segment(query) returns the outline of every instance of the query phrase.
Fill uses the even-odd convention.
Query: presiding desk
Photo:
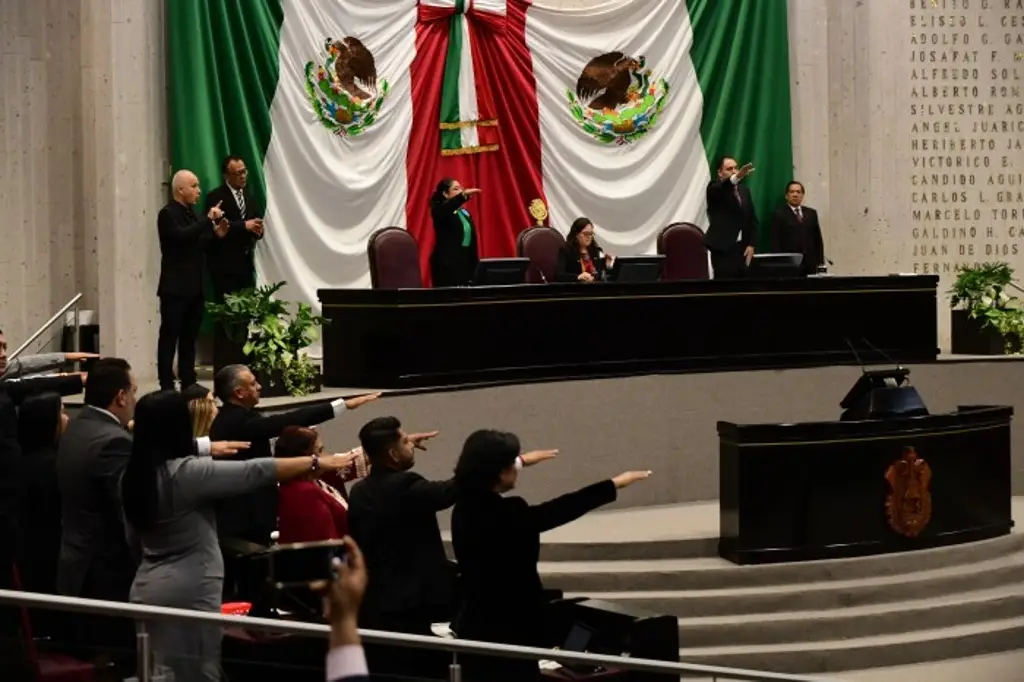
[[[719,421],[720,451],[720,556],[739,564],[753,564],[889,553],[974,541],[1008,534],[1013,526],[1011,514],[1011,407],[971,406],[947,414],[875,420],[771,425],[739,425]]]
[[[400,388],[681,371],[705,371],[793,367],[856,362],[847,342],[853,343],[866,362],[886,359],[864,345],[864,340],[900,363],[931,361],[937,358],[937,276],[885,276],[881,277],[823,277],[765,280],[709,280],[642,283],[553,284],[429,289],[370,290],[320,289],[317,294],[328,322],[323,331],[323,371],[325,386]]]

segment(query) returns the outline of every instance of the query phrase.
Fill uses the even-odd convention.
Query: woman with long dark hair
[[[526,646],[548,646],[543,637],[545,605],[541,580],[537,569],[541,533],[568,523],[601,506],[616,500],[617,490],[650,476],[650,471],[630,471],[538,505],[530,505],[521,497],[504,497],[515,487],[521,468],[554,457],[557,451],[542,451],[520,454],[520,441],[514,434],[491,430],[473,432],[466,440],[456,466],[454,479],[459,495],[451,519],[452,542],[461,575],[463,610],[456,622],[456,632],[460,638]],[[520,682],[540,679],[539,666],[533,660],[466,657],[465,668],[468,678],[481,682]]]
[[[23,401],[18,414],[18,438],[22,455],[19,482],[19,535],[17,564],[22,588],[27,591],[56,594],[56,577],[61,541],[61,500],[56,471],[57,445],[69,422],[59,394],[48,392],[30,396]],[[33,623],[37,636],[53,636],[58,614],[38,609],[33,615]]]
[[[137,537],[142,549],[142,560],[131,589],[131,602],[215,612],[220,612],[224,566],[217,536],[215,506],[220,500],[306,475],[311,471],[342,469],[344,458],[309,456],[290,458],[261,458],[244,461],[223,461],[193,455],[193,437],[187,399],[175,391],[160,391],[141,397],[136,407],[132,454],[121,481],[122,502],[129,532]],[[216,681],[221,679],[219,660],[222,631],[219,626],[204,626],[166,621],[147,622],[156,663],[172,669],[176,680]]]
[[[435,237],[435,243],[430,260],[432,286],[437,287],[465,286],[471,283],[479,259],[476,227],[470,214],[464,205],[472,196],[480,193],[479,189],[462,187],[459,181],[444,177],[438,184],[430,199],[431,213]]]
[[[614,257],[605,254],[597,242],[592,221],[585,217],[579,217],[573,222],[567,235],[565,248],[559,252],[556,273],[557,281],[590,283],[606,279],[607,272],[614,264]]]

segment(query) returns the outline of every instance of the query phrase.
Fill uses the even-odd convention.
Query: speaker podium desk
[[[875,420],[794,424],[747,425],[719,422],[720,452],[720,556],[737,564],[757,564],[881,554],[969,542],[1008,534],[1013,526],[1011,514],[1011,406],[963,406],[953,413]]]

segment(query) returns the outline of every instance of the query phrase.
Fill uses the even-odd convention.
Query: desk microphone
[[[860,366],[863,374],[867,372],[866,367],[864,363],[857,352],[854,346],[848,338],[843,338],[844,341],[851,351],[856,361]]]
[[[543,283],[547,285],[548,281],[543,271],[540,267],[534,265],[533,268],[539,275]]]
[[[898,369],[904,369],[901,365],[879,348],[863,337],[859,340],[863,343],[883,357],[886,360],[894,365]]]

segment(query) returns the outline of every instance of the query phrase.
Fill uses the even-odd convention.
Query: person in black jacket
[[[289,411],[265,416],[254,409],[259,402],[261,386],[250,369],[243,365],[230,365],[221,369],[215,376],[214,393],[223,403],[210,429],[210,439],[215,440],[245,441],[251,444],[249,449],[234,456],[236,460],[272,457],[270,440],[276,438],[287,426],[314,426],[339,416],[347,409],[355,409],[380,397],[379,393],[321,403]],[[272,486],[249,494],[225,500],[218,507],[218,532],[222,539],[228,538],[264,546],[270,544],[270,536],[277,528],[277,488]],[[225,589],[231,589],[230,580],[225,580]]]
[[[548,647],[543,638],[545,605],[541,580],[537,569],[541,533],[568,523],[601,506],[616,500],[617,490],[650,476],[651,471],[630,471],[532,507],[523,498],[502,496],[514,488],[521,468],[554,457],[557,450],[520,455],[520,441],[514,434],[491,430],[480,430],[467,437],[455,469],[455,478],[458,494],[451,521],[452,542],[462,578],[463,609],[454,628],[460,638],[526,646]],[[541,679],[537,661],[525,659],[501,659],[489,657],[466,657],[463,668],[468,679],[480,682],[521,682]]]
[[[173,200],[159,211],[157,222],[161,254],[161,269],[157,294],[160,300],[160,323],[157,352],[158,378],[162,390],[174,390],[173,362],[176,350],[178,355],[178,377],[183,388],[196,383],[195,360],[195,347],[202,320],[204,306],[203,289],[204,249],[211,238],[225,238],[230,226],[220,206],[212,206],[202,220],[196,214],[193,207],[199,201],[200,191],[198,178],[191,171],[181,170],[174,175],[172,182]]]
[[[262,239],[264,232],[263,214],[247,187],[248,170],[242,157],[232,155],[225,158],[222,164],[222,175],[225,183],[208,193],[205,202],[206,211],[219,206],[229,224],[229,229],[223,239],[210,239],[207,256],[207,265],[212,285],[214,302],[223,303],[225,296],[255,286],[253,254],[257,242]],[[216,371],[227,365],[245,362],[244,344],[232,339],[237,334],[230,334],[220,321],[214,324],[214,365]]]
[[[557,264],[556,275],[558,281],[590,283],[606,279],[607,271],[613,266],[614,258],[605,254],[597,243],[592,222],[589,218],[580,217],[573,222],[567,235],[565,248],[559,251]]]
[[[773,253],[799,253],[803,255],[801,269],[804,274],[814,274],[825,262],[823,240],[817,210],[803,205],[804,195],[804,188],[801,182],[793,180],[787,184],[785,195],[785,204],[778,207],[772,215],[770,226],[771,248]]]
[[[69,419],[58,393],[48,392],[27,397],[19,408],[18,437],[22,455],[20,479],[19,547],[17,564],[23,590],[56,595],[56,577],[61,541],[61,502],[56,470],[57,445],[68,424]],[[32,615],[35,636],[57,637],[58,614],[40,610]]]
[[[0,534],[5,540],[0,543],[0,589],[11,589],[15,587],[13,568],[19,543],[21,470],[22,454],[19,442],[17,406],[34,395],[52,391],[64,396],[79,393],[83,390],[83,374],[72,374],[8,380],[0,380]],[[17,608],[3,605],[0,609],[0,659],[11,680],[34,675],[23,655],[20,615]]]
[[[479,259],[476,229],[472,217],[464,205],[472,196],[480,193],[479,189],[463,188],[457,180],[446,178],[439,182],[430,200],[432,218],[435,236],[435,243],[430,260],[432,286],[437,287],[465,286],[471,283]]]
[[[735,158],[721,157],[717,169],[717,179],[712,180],[707,189],[707,212],[710,224],[704,238],[705,247],[709,250],[715,279],[739,278],[743,275],[754,254],[758,228],[758,222],[750,190],[740,183],[755,169],[749,162],[739,169]]]
[[[452,481],[429,481],[413,470],[416,449],[425,450],[424,442],[438,432],[407,434],[397,418],[389,416],[372,420],[363,426],[359,434],[361,445],[370,462],[370,474],[354,485],[350,493],[349,516],[350,533],[362,549],[369,573],[373,576],[362,604],[360,626],[410,634],[431,636],[431,623],[450,621],[453,611],[456,571],[446,557],[436,514],[455,503],[455,489]],[[368,651],[373,672],[394,679],[405,676],[433,678],[446,672],[449,658],[436,652],[391,649],[376,645]]]

